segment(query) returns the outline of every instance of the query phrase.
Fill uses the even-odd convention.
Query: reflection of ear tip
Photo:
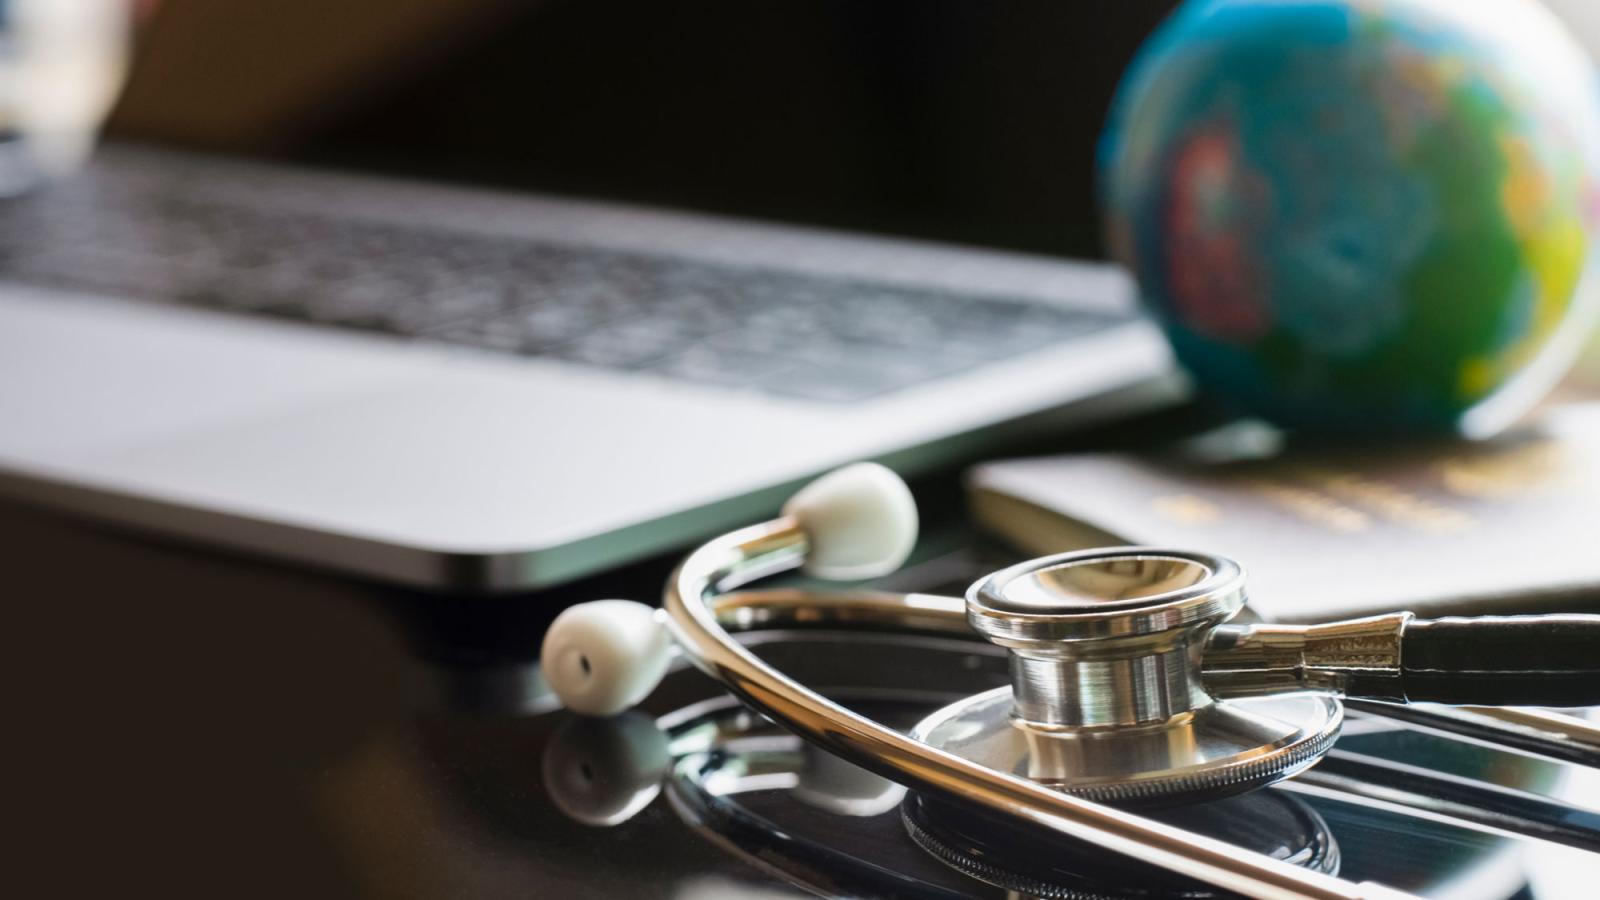
[[[808,743],[801,748],[804,761],[798,772],[799,780],[793,791],[794,797],[810,806],[839,815],[860,817],[875,816],[894,808],[906,794],[904,787]]]
[[[541,778],[550,801],[567,817],[582,824],[599,827],[621,824],[634,816],[654,799],[672,762],[667,737],[650,717],[635,711],[607,719],[568,718],[552,735],[541,760]]]
[[[809,545],[806,571],[814,576],[839,580],[867,578],[890,573],[903,563],[914,547],[919,526],[915,501],[903,480],[890,469],[875,463],[859,463],[840,468],[815,480],[795,494],[784,507],[784,513],[795,518],[806,533]]]
[[[568,709],[582,714],[600,716],[616,715],[641,701],[654,689],[665,673],[670,657],[670,639],[650,606],[627,600],[600,600],[576,605],[562,612],[551,625],[542,643],[540,666],[546,681]]]

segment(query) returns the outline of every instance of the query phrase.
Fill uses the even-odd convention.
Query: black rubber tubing
[[[1403,631],[1401,663],[1408,700],[1473,705],[1513,705],[1567,707],[1600,705],[1600,615],[1562,614],[1556,615],[1500,617],[1449,617],[1431,620],[1412,620]]]

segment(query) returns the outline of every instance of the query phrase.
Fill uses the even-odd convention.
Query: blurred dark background
[[[1171,0],[774,0],[770,2],[627,0],[290,0],[166,0],[146,33],[112,131],[123,136],[447,180],[639,202],[1080,257],[1102,256],[1093,192],[1095,143],[1117,79],[1138,45],[1176,3]]]

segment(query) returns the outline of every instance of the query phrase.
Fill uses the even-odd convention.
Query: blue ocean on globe
[[[1102,147],[1102,191],[1112,253],[1134,273],[1144,299],[1165,327],[1180,360],[1203,387],[1242,408],[1290,425],[1344,428],[1444,426],[1483,434],[1497,429],[1538,399],[1571,360],[1596,312],[1595,291],[1585,289],[1600,206],[1600,87],[1591,62],[1559,23],[1536,2],[1197,0],[1181,6],[1144,47],[1119,89]]]

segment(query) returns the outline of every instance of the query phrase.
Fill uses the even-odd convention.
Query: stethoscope
[[[1064,835],[1223,888],[1256,897],[1364,898],[1402,896],[1380,884],[1355,884],[1140,816],[1137,807],[1191,803],[1238,794],[1289,777],[1314,763],[1330,748],[1342,721],[1341,697],[1383,701],[1364,710],[1413,701],[1574,707],[1600,703],[1600,616],[1573,615],[1421,620],[1407,612],[1316,626],[1226,625],[1245,606],[1244,571],[1220,556],[1155,548],[1105,548],[1034,559],[986,577],[961,598],[862,591],[736,590],[762,577],[797,568],[822,579],[853,580],[887,574],[908,558],[918,530],[915,504],[904,482],[884,467],[858,463],[822,477],[791,498],[779,518],[716,538],[689,555],[669,580],[661,611],[629,601],[609,600],[573,606],[554,621],[540,652],[543,675],[567,708],[588,715],[613,716],[646,698],[668,669],[673,646],[744,703],[820,748],[903,785],[916,795]],[[1008,650],[1011,685],[950,704],[904,734],[837,704],[775,670],[731,637],[730,631],[814,626],[982,636]],[[1433,716],[1423,726],[1507,742],[1592,764],[1600,759],[1600,730],[1575,718],[1537,712],[1482,710]]]

